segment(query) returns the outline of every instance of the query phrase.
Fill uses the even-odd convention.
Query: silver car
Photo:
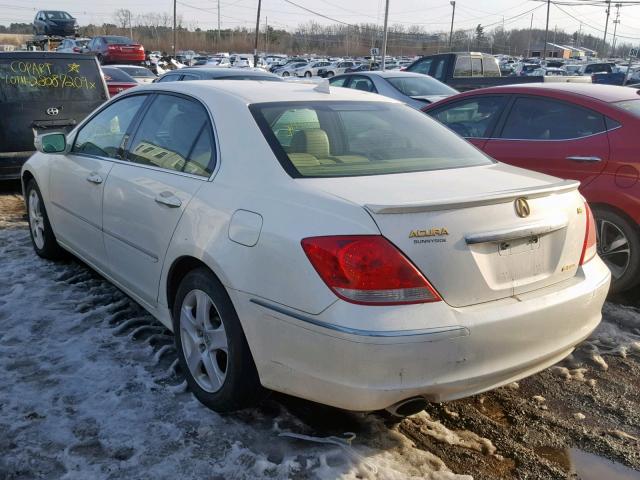
[[[393,70],[391,71],[364,71],[344,74],[333,77],[329,81],[332,86],[345,87],[380,94],[403,102],[416,109],[420,109],[429,104],[459,93],[458,91],[439,81],[427,75],[401,71]]]
[[[313,62],[305,65],[294,70],[295,76],[301,77],[305,77],[309,78],[313,76],[318,76],[318,72],[320,68],[324,68],[330,66],[332,62],[326,61],[316,61],[318,62]]]

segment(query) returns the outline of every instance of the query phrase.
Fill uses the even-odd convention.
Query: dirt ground
[[[382,438],[401,436],[415,454],[402,457],[405,462],[425,462],[424,453],[438,457],[452,473],[472,475],[474,479],[553,479],[580,478],[584,480],[640,479],[640,335],[640,290],[611,299],[605,306],[604,319],[616,332],[623,332],[631,343],[622,349],[618,344],[605,349],[601,340],[591,339],[577,349],[574,355],[557,366],[514,384],[477,396],[444,404],[432,404],[422,413],[398,422],[381,414],[361,414],[345,412],[273,393],[254,413],[260,418],[276,418],[284,410],[305,434],[318,437],[341,436],[348,431],[357,434],[351,446],[369,451],[386,448]],[[27,230],[18,183],[0,186],[0,229]],[[18,469],[10,462],[0,462],[0,479],[37,477],[34,470]],[[0,459],[9,459],[20,446],[20,439],[12,443],[0,438]],[[252,428],[251,414],[245,412],[233,416],[229,422],[247,423],[246,428]],[[301,469],[299,474],[274,474],[274,478],[315,478]],[[88,268],[73,261],[59,268],[77,272]],[[0,404],[0,426],[10,423],[9,412]],[[101,280],[93,273],[87,271],[94,289]],[[135,337],[114,337],[114,342],[135,342]],[[224,475],[218,478],[252,478],[247,476]],[[37,425],[32,427],[31,436],[39,434]],[[369,478],[366,473],[347,478]],[[376,478],[392,478],[380,473]],[[128,363],[136,359],[121,359]]]

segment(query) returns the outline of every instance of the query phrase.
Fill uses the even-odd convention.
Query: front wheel
[[[100,65],[104,64],[104,58],[102,54],[97,54],[96,57]]]
[[[51,226],[48,217],[40,191],[34,179],[28,182],[26,189],[26,195],[27,211],[30,233],[33,247],[35,251],[40,257],[52,260],[56,260],[65,257],[65,252],[58,244]]]
[[[330,78],[334,76],[335,74],[332,72],[328,72],[326,75],[327,78]]]
[[[614,211],[601,207],[594,207],[593,212],[596,220],[597,250],[599,255],[611,271],[612,279],[610,293],[616,293],[629,290],[640,283],[640,239],[638,226],[633,224],[630,220]]]
[[[173,309],[173,323],[176,346],[180,365],[190,389],[199,401],[212,410],[219,412],[229,412],[252,406],[261,398],[262,390],[256,368],[239,320],[232,304],[222,284],[208,269],[201,268],[188,273],[179,286]]]
[[[282,73],[283,78],[284,77],[288,77],[290,76],[289,72],[286,71]]]
[[[304,77],[309,78],[313,77],[312,76],[312,73],[308,71],[304,73]]]

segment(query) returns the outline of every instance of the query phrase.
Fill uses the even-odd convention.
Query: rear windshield
[[[127,37],[119,36],[107,36],[103,37],[107,44],[122,44],[126,45],[134,43],[133,42],[133,41]]]
[[[636,99],[632,100],[628,100],[619,102],[615,102],[614,105],[639,117],[640,117],[640,99]]]
[[[98,66],[94,58],[78,55],[73,58],[54,58],[50,57],[18,59],[14,56],[3,58],[0,54],[0,102],[47,101],[50,105],[51,101],[88,101],[105,100],[107,97]]]
[[[387,79],[390,84],[402,93],[410,97],[417,96],[444,95],[453,95],[459,92],[445,84],[427,76],[423,76],[419,77],[392,77]]]
[[[155,75],[151,71],[146,68],[142,67],[117,67],[121,70],[125,72],[129,75],[135,77],[146,77],[155,78]]]
[[[490,164],[491,160],[452,132],[424,114],[404,105],[378,102],[353,102],[323,101],[319,102],[282,102],[250,105],[253,115],[278,159],[287,172],[294,177],[338,177],[387,174],[423,171]]]
[[[133,78],[127,73],[117,68],[113,67],[106,67],[102,69],[106,81],[108,82],[112,81],[113,82],[121,82],[136,83],[135,79]]]
[[[267,75],[232,75],[230,76],[222,76],[212,77],[212,78],[220,80],[226,79],[231,80],[245,80],[266,81],[274,81],[278,82],[283,81],[278,77]]]

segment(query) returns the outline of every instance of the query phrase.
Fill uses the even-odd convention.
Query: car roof
[[[571,96],[588,97],[608,103],[632,99],[638,99],[638,95],[634,90],[627,87],[599,84],[563,82],[554,82],[552,83],[532,83],[528,84],[499,86],[479,89],[468,92],[462,95],[498,93],[523,93],[538,94],[546,92],[553,93],[559,93]]]
[[[205,80],[197,80],[186,82],[164,82],[149,84],[137,88],[136,91],[159,90],[175,91],[202,97],[207,97],[212,94],[218,95],[223,94],[237,99],[246,104],[275,102],[316,101],[362,101],[388,103],[400,103],[388,97],[361,91],[336,87],[329,88],[330,94],[324,93],[317,90],[318,85],[305,83],[291,82],[260,82],[260,88],[256,88],[256,84],[252,81],[240,80],[227,80],[223,82],[213,82]]]
[[[340,75],[346,75],[373,76],[377,76],[383,78],[411,77],[425,77],[425,75],[423,74],[411,72],[396,70],[391,70],[387,71],[370,71],[350,72]]]

